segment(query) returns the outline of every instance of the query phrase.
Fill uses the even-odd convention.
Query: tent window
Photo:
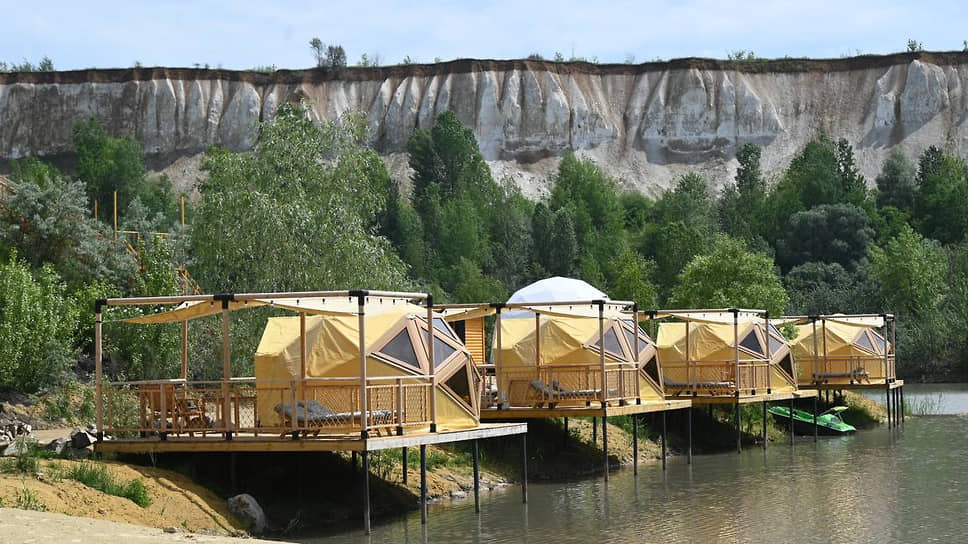
[[[884,353],[885,347],[885,341],[877,332],[871,331],[871,335],[877,348],[879,353]]]
[[[658,365],[656,356],[654,356],[645,364],[644,369],[647,375],[656,383],[660,383],[659,375],[658,370]]]
[[[772,355],[778,352],[785,344],[772,335],[771,334],[769,339],[770,343],[770,354]]]
[[[442,340],[435,334],[434,337],[434,366],[438,367],[457,350]],[[427,332],[423,331],[425,342],[427,338]]]
[[[783,337],[783,334],[772,324],[774,323],[770,323],[769,328],[772,333],[779,337]]]
[[[405,328],[386,344],[380,351],[381,353],[419,369],[420,365],[410,338],[406,328]]]
[[[604,336],[605,344],[605,350],[621,357],[624,353],[618,338],[613,328],[607,328]],[[601,341],[598,341],[595,345],[596,347],[601,348]]]
[[[757,335],[752,330],[740,343],[741,346],[755,353],[760,354],[764,353],[762,345]]]
[[[780,367],[791,377],[795,376],[794,375],[792,364],[792,358],[788,353],[780,362]]]
[[[470,388],[468,378],[466,365],[464,365],[452,376],[444,383],[449,389],[466,402],[468,406],[472,406],[470,395]]]
[[[452,339],[457,340],[458,338],[444,320],[440,318],[434,318],[433,320],[434,328],[441,332]]]
[[[868,336],[864,330],[859,336],[855,342],[856,345],[870,352],[876,352]]]
[[[630,348],[633,352],[635,348],[635,329],[630,329],[625,327],[621,327],[624,333]],[[640,353],[648,346],[648,336],[639,328],[638,341],[638,346]],[[628,320],[624,323],[630,323]]]

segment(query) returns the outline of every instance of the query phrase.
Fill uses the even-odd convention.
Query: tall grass
[[[86,462],[71,466],[62,476],[68,479],[72,479],[107,494],[127,498],[142,507],[147,507],[152,503],[142,480],[137,478],[123,482],[103,464],[90,462]]]

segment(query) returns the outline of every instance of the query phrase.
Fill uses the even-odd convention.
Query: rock
[[[84,460],[92,458],[92,452],[90,448],[86,448],[78,449],[69,447],[65,449],[65,455],[73,459],[80,459]]]
[[[21,440],[16,440],[9,444],[3,451],[3,456],[13,456],[24,455],[28,453],[32,440],[23,439]]]
[[[465,491],[459,490],[455,490],[450,492],[450,497],[453,499],[464,499],[467,497],[467,493]]]
[[[93,437],[84,430],[77,428],[70,436],[72,447],[76,449],[82,449],[92,445],[94,441]]]
[[[168,526],[170,527],[165,527],[163,530],[164,533],[173,534],[178,532],[177,528],[172,526]]]
[[[71,439],[61,437],[63,438],[58,438],[51,441],[45,446],[45,450],[51,451],[58,455],[63,455],[65,451],[72,443]]]
[[[265,530],[266,524],[265,514],[255,498],[248,494],[243,493],[235,496],[228,499],[228,505],[230,512],[248,525],[250,533],[256,535],[260,534]]]

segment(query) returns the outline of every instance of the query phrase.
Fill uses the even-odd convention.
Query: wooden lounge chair
[[[312,428],[301,430],[303,436],[307,436],[311,431],[315,438],[322,429],[329,427],[360,427],[360,411],[337,413],[322,405],[314,399],[306,401],[296,401],[295,414],[297,426]],[[372,410],[367,413],[367,417],[380,428],[385,427],[389,430],[393,424],[393,413],[388,410]],[[282,418],[284,427],[291,428],[293,415],[292,403],[287,403],[276,404],[274,409]],[[280,437],[292,433],[294,438],[301,432],[288,430],[283,432]]]
[[[690,382],[683,382],[672,380],[668,378],[664,378],[663,382],[665,387],[676,391],[677,396],[684,391],[693,390],[706,390],[710,392],[726,389],[733,389],[735,384],[731,381],[712,381]]]
[[[870,373],[859,365],[858,367],[848,372],[843,372],[839,373],[835,372],[819,373],[814,373],[815,382],[820,383],[826,383],[831,378],[849,378],[853,381],[869,381]]]

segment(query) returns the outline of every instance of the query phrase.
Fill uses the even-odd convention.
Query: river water
[[[482,494],[482,514],[474,514],[473,501],[431,507],[427,526],[421,526],[419,511],[403,518],[375,524],[369,537],[357,531],[313,539],[306,542],[510,542],[553,543],[646,542],[958,542],[968,540],[968,415],[957,415],[968,412],[968,385],[950,386],[905,386],[905,400],[915,405],[923,397],[937,415],[909,418],[902,430],[890,431],[884,427],[845,437],[797,439],[796,445],[770,443],[768,450],[750,448],[743,452],[695,456],[691,466],[682,458],[671,458],[666,472],[657,464],[641,465],[637,477],[629,466],[611,474],[608,485],[599,476],[565,483],[529,484],[529,504],[521,504],[520,488]]]

